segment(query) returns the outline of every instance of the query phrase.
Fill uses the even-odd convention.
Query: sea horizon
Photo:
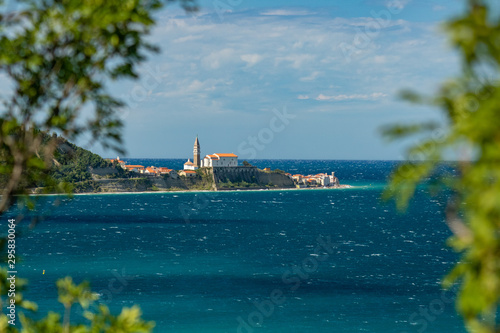
[[[500,332],[500,318],[490,310],[500,307],[500,144],[500,80],[500,5],[494,0],[426,1],[400,0],[294,0],[40,1],[0,0],[0,198],[2,259],[0,332],[66,333],[90,331],[129,333],[430,333]]]

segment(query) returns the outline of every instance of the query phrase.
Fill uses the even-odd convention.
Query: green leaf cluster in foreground
[[[439,107],[446,119],[445,123],[430,123],[393,126],[385,129],[385,135],[393,140],[417,134],[425,139],[408,150],[409,162],[402,164],[392,175],[390,186],[385,194],[386,198],[395,197],[399,208],[404,209],[414,194],[417,184],[428,181],[442,162],[451,159],[458,160],[455,164],[458,174],[454,176],[439,177],[435,188],[448,189],[453,193],[446,210],[446,220],[454,235],[448,243],[463,256],[444,282],[445,287],[457,282],[461,285],[457,303],[458,309],[465,319],[468,329],[472,332],[487,333],[500,332],[500,326],[497,317],[500,300],[500,80],[500,16],[497,3],[491,1],[469,0],[466,13],[448,22],[445,27],[453,44],[462,56],[463,75],[443,84],[439,92],[433,97],[423,97],[411,92],[404,92],[403,97],[412,102],[429,104]]]
[[[146,322],[141,317],[141,310],[136,306],[122,309],[121,313],[115,316],[111,314],[107,306],[102,304],[94,305],[99,297],[90,290],[89,283],[85,282],[76,285],[70,277],[66,277],[57,281],[58,299],[64,309],[64,315],[54,312],[49,312],[46,317],[39,320],[30,319],[24,312],[20,312],[20,308],[31,311],[36,311],[37,307],[34,303],[23,300],[21,292],[26,284],[24,280],[17,280],[16,307],[17,317],[15,326],[9,324],[10,317],[4,315],[0,316],[0,332],[49,333],[95,333],[99,332],[142,333],[149,333],[154,326],[154,322]],[[7,273],[7,269],[0,269],[0,275],[2,279],[0,283],[1,297],[0,305],[5,308],[7,304],[5,298],[8,287],[4,278]],[[80,324],[72,324],[70,316],[73,306],[78,306],[82,308],[85,322]],[[19,324],[23,326],[18,330]]]
[[[147,55],[159,49],[145,39],[155,23],[154,14],[165,4],[176,0],[18,0],[8,0],[10,6],[0,7],[0,74],[6,78],[11,89],[0,94],[0,217],[15,205],[35,209],[34,199],[28,196],[35,187],[43,186],[44,192],[71,193],[74,189],[69,184],[77,181],[81,183],[90,182],[89,169],[108,165],[100,157],[59,139],[63,137],[73,140],[84,137],[89,138],[90,143],[99,143],[106,148],[122,151],[122,122],[119,114],[125,103],[108,92],[107,84],[112,81],[137,78],[139,65],[145,60]],[[120,332],[124,333],[149,332],[154,325],[143,321],[138,307],[126,308],[114,317],[104,305],[98,305],[96,312],[87,309],[96,300],[86,284],[75,285],[69,277],[58,281],[59,299],[65,310],[63,316],[52,312],[40,320],[33,320],[29,313],[17,312],[23,327],[7,325],[9,319],[4,313],[0,313],[0,332],[52,333],[61,332]],[[21,297],[26,281],[17,279],[16,305],[34,311],[37,307]],[[86,323],[74,324],[70,319],[70,309],[77,303],[85,309]],[[7,285],[5,264],[1,266],[0,277],[1,308],[5,310]],[[188,11],[197,9],[195,0],[177,0]],[[6,237],[0,239],[0,252],[5,253]],[[58,136],[47,135],[56,132]],[[13,7],[14,11],[4,10]]]

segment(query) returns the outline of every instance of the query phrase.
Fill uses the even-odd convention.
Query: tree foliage
[[[417,133],[424,135],[425,139],[408,150],[409,159],[418,161],[401,164],[393,173],[389,187],[385,193],[386,198],[395,197],[400,208],[406,208],[418,184],[429,180],[444,161],[455,155],[456,175],[438,177],[439,187],[449,189],[452,194],[446,210],[447,223],[454,234],[448,243],[463,256],[444,281],[445,287],[460,281],[461,288],[457,301],[457,308],[463,316],[470,332],[498,332],[500,327],[496,317],[500,299],[500,83],[499,79],[500,59],[500,19],[497,3],[479,0],[468,0],[466,12],[446,23],[445,29],[462,58],[462,74],[453,80],[446,82],[435,96],[427,97],[410,92],[404,92],[403,97],[413,102],[433,105],[440,108],[446,119],[446,124],[430,123],[393,126],[385,129],[385,135],[393,140]]]
[[[12,203],[12,194],[24,194],[23,179],[28,169],[38,177],[51,166],[53,153],[56,147],[54,140],[43,144],[43,133],[56,132],[71,140],[88,133],[95,140],[106,146],[120,150],[122,124],[118,112],[123,103],[107,92],[105,83],[110,80],[137,77],[137,65],[146,58],[145,52],[158,49],[144,40],[153,24],[152,12],[160,7],[159,1],[87,1],[73,0],[47,1],[24,1],[21,5],[22,11],[3,13],[0,19],[0,72],[5,74],[13,88],[12,94],[3,100],[3,111],[0,116],[0,148],[3,164],[0,173],[8,176],[9,181],[3,190],[0,211],[5,211]]]
[[[92,142],[99,142],[105,147],[121,151],[121,133],[122,123],[119,116],[120,108],[124,106],[123,102],[110,94],[105,87],[108,82],[120,79],[134,79],[138,77],[137,66],[146,59],[147,53],[157,51],[157,47],[147,42],[145,38],[154,24],[153,14],[163,6],[160,0],[93,1],[89,0],[23,0],[19,6],[20,11],[0,13],[0,73],[6,76],[12,88],[10,95],[3,96],[0,117],[0,172],[8,181],[1,194],[0,212],[5,211],[12,203],[13,195],[25,194],[24,179],[41,178],[52,165],[52,157],[57,143],[52,140],[43,144],[43,137],[40,133],[56,133],[72,141],[82,135],[90,136]],[[181,4],[188,10],[197,9],[193,0],[180,0]],[[60,191],[68,190],[61,186]]]
[[[55,132],[60,136],[73,140],[79,137],[86,136],[108,148],[121,152],[121,135],[122,123],[118,114],[124,103],[106,90],[109,82],[121,79],[134,79],[138,77],[137,66],[146,59],[148,53],[158,51],[157,47],[146,41],[146,37],[155,23],[153,15],[165,4],[176,0],[58,0],[20,0],[14,11],[3,10],[4,1],[0,0],[0,75],[6,78],[11,89],[0,94],[0,181],[2,185],[0,204],[0,217],[16,202],[28,202],[28,208],[34,208],[33,202],[26,195],[30,186],[41,183],[60,192],[69,193],[72,188],[53,170],[58,158],[66,158],[58,152],[59,138],[45,134]],[[103,332],[149,332],[154,324],[142,321],[138,307],[125,308],[115,317],[106,306],[100,305],[97,312],[85,311],[87,324],[73,324],[69,315],[71,307],[77,303],[85,309],[96,299],[86,283],[75,285],[69,277],[58,281],[59,299],[65,309],[64,316],[52,312],[38,322],[21,313],[22,332],[32,333]],[[21,298],[25,281],[17,279],[16,305],[31,311],[36,310],[36,305]],[[0,305],[5,305],[5,296],[8,289],[6,278],[7,270],[3,264],[0,268]],[[102,166],[102,161],[92,154],[77,150],[82,163],[92,166]],[[19,332],[18,328],[8,324],[8,318],[3,312],[0,316],[0,332]],[[187,11],[196,10],[195,0],[177,0]],[[74,167],[72,176],[83,179],[88,176],[78,163]],[[6,238],[0,238],[0,250],[6,254]],[[63,160],[63,167],[74,163]]]
[[[57,286],[59,295],[58,300],[62,305],[64,309],[63,317],[57,312],[49,312],[47,316],[41,319],[36,321],[23,314],[20,315],[20,321],[22,325],[22,332],[33,333],[37,332],[56,333],[67,333],[74,332],[83,333],[106,332],[128,332],[145,333],[150,332],[154,326],[154,322],[147,322],[142,319],[140,309],[136,306],[129,308],[123,308],[121,312],[118,316],[111,315],[108,307],[102,304],[96,306],[96,310],[91,310],[91,307],[98,298],[97,294],[92,292],[87,281],[76,285],[70,277],[66,277],[57,281]],[[75,306],[80,306],[83,310],[84,316],[88,324],[83,323],[75,324],[71,324],[71,309]],[[3,327],[8,331],[17,332],[14,328]],[[2,323],[0,319],[0,330]]]

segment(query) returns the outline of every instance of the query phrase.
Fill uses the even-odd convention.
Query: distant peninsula
[[[239,166],[237,155],[230,153],[216,153],[200,158],[201,151],[198,137],[196,138],[193,151],[193,161],[189,160],[185,163],[183,170],[174,170],[164,166],[153,166],[129,165],[118,157],[114,159],[105,159],[100,156],[82,148],[54,134],[52,138],[57,140],[57,147],[50,174],[57,182],[65,182],[71,185],[74,193],[103,193],[138,192],[171,191],[211,191],[306,188],[330,187],[334,188],[349,187],[340,185],[338,178],[333,173],[329,174],[324,173],[313,175],[293,175],[282,170],[260,169],[245,161]],[[32,184],[31,189],[34,194],[44,192],[44,184]]]

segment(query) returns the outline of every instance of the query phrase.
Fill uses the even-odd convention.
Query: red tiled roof
[[[218,160],[219,159],[218,156],[214,155],[207,155],[205,158],[207,157],[213,160]]]
[[[218,154],[214,154],[220,157],[238,157],[238,156],[232,153],[221,153],[223,154],[216,153]]]
[[[144,166],[140,165],[125,165],[126,168],[144,168]]]
[[[189,170],[185,170],[182,172],[189,173],[197,173],[195,171]]]

